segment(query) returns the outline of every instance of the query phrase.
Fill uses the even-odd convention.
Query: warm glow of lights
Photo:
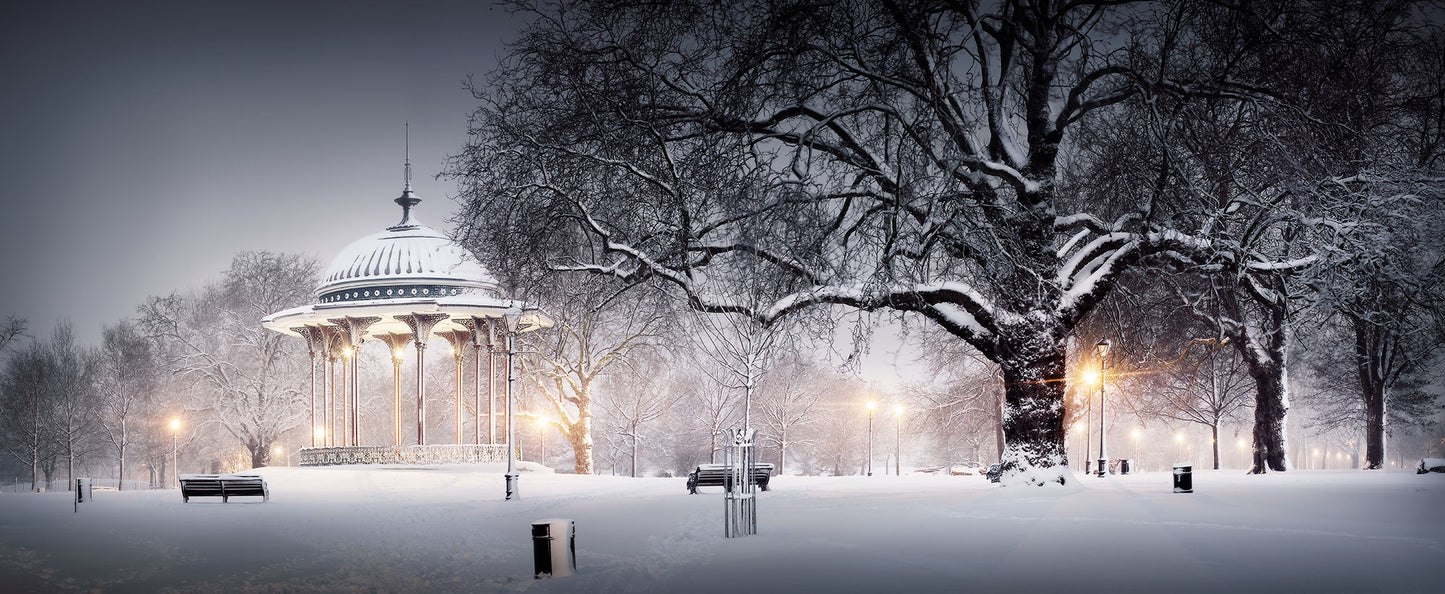
[[[1245,448],[1247,444],[1246,440],[1242,439],[1238,440],[1238,442],[1241,449]]]
[[[449,346],[449,354],[453,356],[455,356],[457,352],[454,346]]]
[[[1091,369],[1084,371],[1081,378],[1083,382],[1089,385],[1099,385],[1101,375],[1099,371]]]
[[[903,415],[904,411],[904,407],[900,405],[899,405],[895,407],[895,414],[900,417]]]
[[[1141,438],[1142,434],[1140,430],[1136,429],[1132,432],[1133,439],[1137,441]]]
[[[1084,428],[1082,424],[1076,422],[1074,425],[1075,432],[1078,433],[1083,433]]]
[[[315,431],[315,436],[319,439],[324,438],[326,433],[325,428],[317,428]]]
[[[393,351],[393,355],[394,359],[398,361],[402,359],[405,353],[404,348],[398,348]]]
[[[284,453],[284,449],[281,445],[277,445],[273,448],[273,452],[278,455],[282,454]]]
[[[866,404],[866,407],[871,411],[873,411],[877,406],[877,402],[873,400],[869,400]]]
[[[348,347],[343,350],[343,356],[349,360],[353,355],[353,348]]]
[[[180,420],[174,417],[170,423],[170,427],[173,432],[179,430],[180,426]]]
[[[1176,433],[1176,442],[1178,442],[1182,443],[1184,437],[1182,433]]]

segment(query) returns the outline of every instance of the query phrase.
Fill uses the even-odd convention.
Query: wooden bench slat
[[[269,493],[263,478],[257,475],[180,475],[179,479],[183,500],[187,502],[191,496],[221,497],[223,502],[228,502],[230,496],[261,496],[265,502],[269,500]]]

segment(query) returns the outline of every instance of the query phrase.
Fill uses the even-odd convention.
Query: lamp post
[[[179,418],[173,418],[170,424],[173,434],[173,454],[172,458],[174,467],[173,474],[175,477],[175,484],[178,488],[179,484],[178,475],[178,433],[180,426],[180,422]]]
[[[1131,464],[1131,466],[1139,465],[1139,451],[1140,441],[1142,433],[1140,429],[1134,429],[1132,435],[1135,445],[1135,455]],[[1140,468],[1132,468],[1130,472],[1139,472]]]
[[[1184,437],[1182,432],[1177,432],[1175,436],[1176,438],[1176,461],[1183,461],[1183,441]]]
[[[1097,477],[1105,477],[1107,472],[1106,436],[1105,395],[1104,385],[1106,380],[1105,375],[1107,360],[1111,345],[1110,341],[1106,338],[1096,343],[1096,351],[1100,361],[1100,373],[1099,377],[1100,391],[1100,428],[1099,455],[1097,473]]]
[[[903,406],[899,405],[895,407],[896,423],[895,456],[895,476],[901,476],[901,421],[903,416],[904,410]]]
[[[522,314],[521,307],[514,305],[503,314],[503,319],[506,326],[506,346],[507,362],[505,390],[506,408],[506,430],[507,468],[505,476],[506,491],[505,500],[518,499],[518,473],[516,467],[516,459],[514,421],[514,401],[512,388],[514,376],[514,360],[515,350],[514,341]]]
[[[876,401],[870,399],[866,404],[869,416],[867,440],[866,476],[872,476],[871,465],[871,448],[873,432],[873,421],[874,411],[877,405]]]

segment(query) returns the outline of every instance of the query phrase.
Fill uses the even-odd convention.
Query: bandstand
[[[299,466],[347,464],[405,464],[509,462],[509,498],[512,461],[506,445],[512,437],[510,381],[502,382],[503,407],[498,411],[497,368],[502,363],[510,380],[512,341],[515,334],[552,325],[552,320],[536,306],[505,298],[498,283],[472,255],[441,232],[416,220],[414,211],[421,200],[412,190],[409,157],[404,167],[404,190],[394,201],[402,208],[401,222],[349,244],[332,262],[315,294],[317,302],[273,313],[261,320],[266,329],[306,340],[311,364],[310,400],[311,446],[299,451]],[[359,411],[357,361],[364,342],[383,342],[391,356],[393,377],[392,444],[362,443]],[[428,344],[433,337],[447,340],[455,367],[453,427],[428,427],[425,362]],[[403,443],[409,418],[404,419],[400,376],[408,351],[415,351],[415,443]],[[473,353],[472,394],[465,394],[463,363],[468,349]],[[503,442],[498,442],[498,423],[503,428]]]

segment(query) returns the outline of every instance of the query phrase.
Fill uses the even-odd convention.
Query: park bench
[[[223,503],[228,502],[229,498],[241,496],[262,497],[264,502],[269,500],[269,493],[263,478],[257,475],[223,474],[219,475],[207,474],[184,474],[179,477],[181,493],[185,502],[189,502],[190,497],[220,497]]]
[[[687,487],[690,494],[697,494],[697,488],[704,486],[729,486],[730,473],[728,467],[722,464],[703,464],[696,467],[688,476]],[[752,465],[753,480],[763,491],[767,491],[770,477],[774,469],[774,465],[770,463],[756,463]]]

